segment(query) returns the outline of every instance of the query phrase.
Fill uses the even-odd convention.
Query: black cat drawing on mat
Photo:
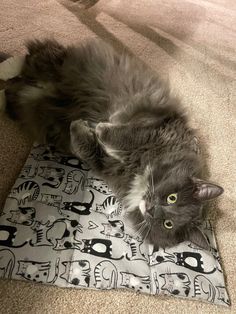
[[[176,252],[172,254],[171,254],[160,248],[158,251],[153,252],[151,256],[149,256],[149,265],[151,266],[158,265],[165,262],[171,262],[176,264],[176,265],[184,267],[196,272],[206,274],[210,274],[215,272],[218,268],[217,266],[213,264],[213,268],[211,265],[204,265],[203,260],[203,258],[201,254],[197,252]]]
[[[92,239],[83,239],[84,245],[83,250],[82,248],[81,252],[90,254],[95,256],[102,257],[114,260],[119,260],[123,258],[125,256],[117,257],[119,258],[114,258],[112,255],[112,243],[110,240],[104,239],[100,239],[94,238]]]
[[[182,266],[194,271],[201,273],[208,274],[214,273],[216,271],[217,267],[214,267],[208,270],[204,267],[202,256],[200,253],[194,252],[184,252],[180,253],[174,253],[174,254],[176,257],[175,265]]]
[[[87,171],[91,170],[80,160],[79,159],[72,156],[63,156],[58,162],[63,165],[68,166],[82,170]]]
[[[17,231],[17,228],[13,226],[0,225],[0,246],[12,247],[13,248],[18,248],[22,247],[28,243],[27,241],[19,245],[14,245],[14,243]]]
[[[79,215],[88,215],[91,213],[90,211],[93,204],[94,198],[94,193],[90,190],[91,195],[92,197],[90,201],[91,202],[81,202],[77,201],[69,202],[63,202],[64,206],[60,209],[62,210],[69,211]]]
[[[33,158],[37,161],[53,161],[65,166],[67,166],[79,169],[86,171],[90,170],[89,169],[82,161],[77,158],[76,158],[73,156],[63,156],[57,153],[55,149],[51,146],[39,155],[32,155]]]

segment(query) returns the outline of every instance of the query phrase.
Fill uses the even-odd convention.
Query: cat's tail
[[[46,39],[41,41],[37,40],[31,40],[26,43],[27,51],[26,56],[10,58],[0,64],[0,79],[7,80],[18,77],[18,80],[15,80],[6,86],[5,94],[6,96],[6,111],[10,118],[17,120],[22,120],[23,114],[23,108],[29,104],[34,103],[39,98],[44,96],[47,97],[52,96],[53,87],[53,82],[60,80],[60,71],[67,52],[67,49],[56,41],[51,39]],[[45,101],[41,103],[46,103],[46,99]],[[46,104],[47,110],[49,109]]]
[[[44,77],[48,83],[49,78],[55,77],[58,81],[59,70],[64,61],[67,54],[67,49],[63,45],[59,44],[56,40],[50,39],[46,39],[44,40],[31,40],[26,43],[26,45],[28,52],[26,56],[25,62],[23,70],[23,75],[30,78],[32,80],[36,79],[37,80],[44,81]]]

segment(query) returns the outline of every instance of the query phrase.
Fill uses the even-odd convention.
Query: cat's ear
[[[188,240],[195,244],[201,248],[205,249],[206,250],[210,250],[210,246],[206,237],[203,232],[199,228],[195,226],[195,227],[190,230],[188,236]]]
[[[193,181],[195,185],[194,194],[193,192],[193,197],[201,201],[206,201],[215,198],[219,196],[224,192],[223,188],[215,184],[202,180],[197,178],[193,178]]]

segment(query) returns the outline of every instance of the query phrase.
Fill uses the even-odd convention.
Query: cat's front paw
[[[95,129],[95,133],[99,140],[103,141],[101,142],[106,142],[108,139],[111,128],[113,125],[111,123],[105,122],[101,122],[99,123],[98,123]]]
[[[81,129],[84,129],[89,128],[89,125],[87,121],[85,120],[80,119],[78,120],[72,121],[70,127],[70,131],[74,133],[78,132],[79,130],[79,133]]]
[[[70,126],[70,130],[71,148],[71,152],[76,155],[80,155],[77,157],[82,157],[83,159],[83,156],[79,156],[84,152],[89,150],[94,143],[94,133],[92,129],[89,126],[88,122],[80,119],[80,120],[73,121]]]

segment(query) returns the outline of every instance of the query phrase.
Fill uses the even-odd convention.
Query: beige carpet
[[[24,42],[27,38],[53,36],[65,43],[69,43],[93,36],[99,36],[119,49],[124,45],[158,72],[168,77],[173,87],[182,98],[192,118],[192,124],[200,129],[201,135],[207,146],[207,153],[211,178],[223,185],[226,191],[213,210],[213,217],[218,217],[215,222],[217,238],[227,279],[229,293],[233,304],[231,310],[197,302],[139,295],[127,292],[106,292],[71,290],[19,282],[0,281],[0,313],[113,313],[225,313],[230,311],[236,314],[236,191],[235,187],[236,175],[236,81],[236,0],[230,0],[102,0],[92,9],[84,13],[78,10],[75,4],[69,4],[69,1],[41,0],[0,0],[0,51],[18,54],[24,53]],[[26,157],[30,144],[15,124],[4,116],[0,117],[0,200],[2,204]]]

